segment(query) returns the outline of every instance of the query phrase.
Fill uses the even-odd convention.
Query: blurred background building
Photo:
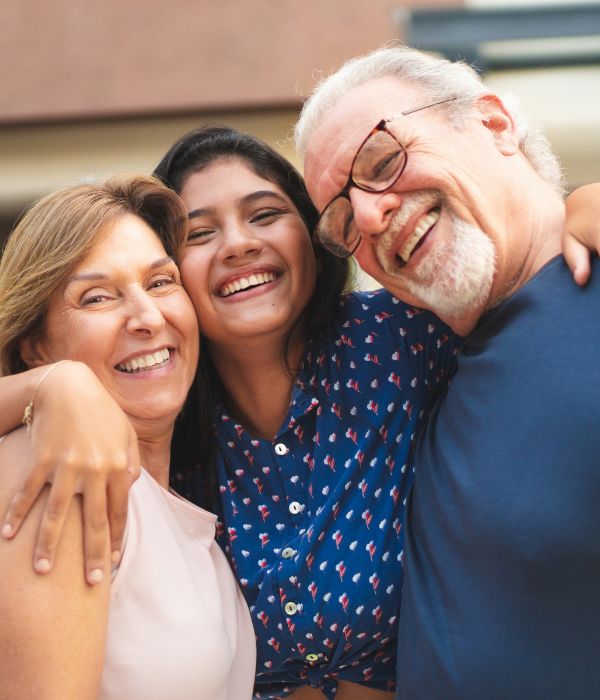
[[[59,187],[124,171],[150,172],[168,146],[187,130],[208,123],[226,123],[260,136],[297,162],[290,135],[299,107],[318,76],[334,70],[344,60],[395,39],[452,57],[462,57],[475,62],[493,87],[518,94],[530,115],[545,127],[564,163],[571,187],[600,179],[600,0],[552,1],[429,0],[425,2],[405,0],[163,0],[2,0],[0,7],[0,63],[3,69],[0,84],[0,242],[24,207],[39,196]]]

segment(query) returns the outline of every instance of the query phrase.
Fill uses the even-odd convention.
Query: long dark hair
[[[339,300],[348,276],[348,261],[330,255],[312,234],[319,215],[309,197],[302,177],[292,164],[271,147],[257,138],[228,127],[205,127],[186,134],[169,149],[153,173],[169,187],[179,193],[190,175],[204,169],[219,159],[241,160],[260,177],[274,183],[288,196],[300,213],[310,234],[317,265],[317,278],[314,292],[298,320],[305,330],[306,339],[311,339],[324,334],[339,310]],[[172,485],[206,507],[213,508],[216,486],[216,449],[213,425],[215,405],[222,390],[220,380],[207,350],[201,353],[197,377],[181,417],[176,426],[172,447]],[[292,373],[287,356],[292,330],[289,334],[283,364]]]

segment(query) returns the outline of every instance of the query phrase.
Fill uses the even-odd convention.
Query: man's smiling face
[[[329,111],[309,140],[305,160],[305,174],[309,192],[321,212],[347,183],[353,158],[366,136],[382,118],[393,119],[388,128],[407,151],[407,165],[399,179],[385,192],[373,193],[351,188],[349,193],[355,220],[362,238],[355,255],[362,268],[396,295],[411,303],[431,309],[456,328],[454,321],[479,316],[487,304],[494,280],[496,249],[503,248],[505,213],[498,191],[507,176],[505,153],[497,145],[498,137],[490,124],[510,123],[501,106],[494,100],[482,100],[480,105],[492,115],[488,118],[474,109],[459,129],[451,123],[445,104],[406,116],[398,116],[404,111],[427,104],[429,98],[418,87],[390,77],[371,81],[351,90]]]

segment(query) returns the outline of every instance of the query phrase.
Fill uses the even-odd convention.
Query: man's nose
[[[355,223],[363,236],[378,235],[387,230],[391,220],[402,204],[402,199],[399,194],[391,191],[379,193],[368,192],[354,187],[350,189],[349,195],[353,210]]]

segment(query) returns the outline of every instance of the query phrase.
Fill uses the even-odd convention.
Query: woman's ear
[[[28,368],[32,368],[47,364],[52,361],[45,350],[43,341],[36,335],[19,340],[19,350],[21,358]]]
[[[477,99],[476,106],[480,115],[480,119],[483,126],[489,130],[499,151],[505,155],[514,155],[519,149],[519,139],[515,122],[511,114],[498,96],[493,94],[486,94]]]

